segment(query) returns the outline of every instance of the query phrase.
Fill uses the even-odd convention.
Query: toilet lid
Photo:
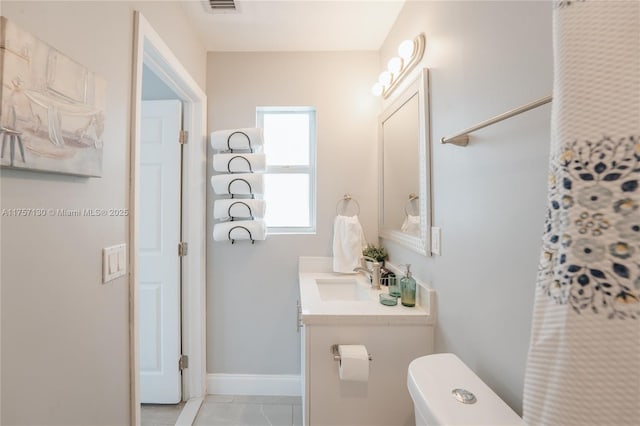
[[[524,421],[503,401],[471,370],[455,354],[433,354],[416,359],[409,364],[408,379],[408,387],[416,409],[426,420],[436,425],[524,425]],[[473,403],[470,394],[476,399]]]

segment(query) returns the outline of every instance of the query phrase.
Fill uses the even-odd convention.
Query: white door
[[[180,260],[178,256],[178,245],[180,240],[181,182],[181,150],[178,137],[181,126],[181,103],[177,100],[163,101],[142,101],[140,157],[140,197],[139,250],[138,254],[139,264],[140,338],[139,343],[140,365],[140,395],[142,403],[156,403],[175,404],[181,401],[181,374],[178,367],[181,343],[180,300]]]

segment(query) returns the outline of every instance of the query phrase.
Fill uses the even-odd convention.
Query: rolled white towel
[[[266,224],[263,220],[247,220],[245,221],[233,221],[218,223],[214,224],[213,235],[214,241],[245,240],[265,240],[267,235]]]
[[[265,154],[252,154],[244,153],[242,154],[236,153],[213,154],[213,169],[217,172],[231,173],[246,172],[260,172],[265,170],[266,164],[266,159]]]
[[[225,220],[231,217],[243,218],[252,217],[258,219],[264,218],[265,210],[265,201],[256,199],[222,199],[214,201],[214,219],[221,219]]]
[[[225,174],[215,175],[211,177],[211,184],[216,194],[236,194],[238,195],[263,194],[264,190],[264,176],[260,173],[243,173],[239,174]]]
[[[210,142],[213,149],[225,151],[231,150],[241,150],[254,149],[259,146],[263,145],[263,128],[240,128],[238,129],[219,130],[211,133],[210,138]]]

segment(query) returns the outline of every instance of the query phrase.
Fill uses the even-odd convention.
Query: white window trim
[[[316,234],[316,175],[317,171],[316,164],[317,128],[317,115],[315,107],[256,107],[256,117],[257,127],[263,127],[265,113],[273,114],[280,113],[304,113],[310,115],[309,138],[309,166],[267,166],[264,173],[283,174],[308,174],[309,178],[309,214],[310,226],[306,227],[267,227],[269,235],[290,234]]]

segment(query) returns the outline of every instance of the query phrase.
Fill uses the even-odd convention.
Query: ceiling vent
[[[203,0],[203,5],[206,11],[210,13],[230,13],[237,12],[237,8],[234,0]]]

